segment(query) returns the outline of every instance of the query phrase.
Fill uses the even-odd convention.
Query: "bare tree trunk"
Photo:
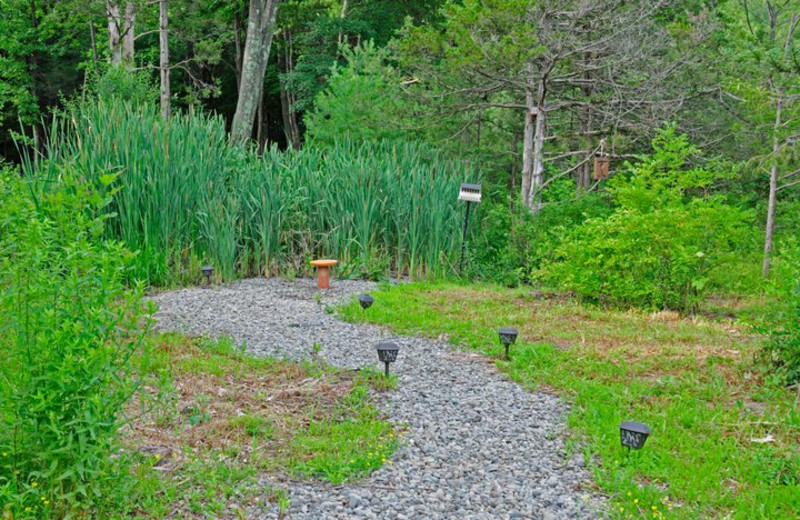
[[[122,33],[121,29],[122,25],[122,19],[119,4],[114,0],[109,0],[107,4],[108,25],[109,37],[109,42],[111,53],[111,66],[119,66],[122,62]]]
[[[528,88],[526,92],[526,115],[523,148],[522,183],[521,196],[523,204],[533,213],[538,212],[540,206],[538,200],[543,180],[544,164],[544,144],[546,135],[546,122],[547,116],[545,108],[546,90],[546,79],[544,75],[538,80],[536,96],[531,88],[534,80],[534,64],[528,63]]]
[[[234,30],[235,52],[235,62],[237,82],[237,89],[241,83],[242,69],[242,59],[241,36],[241,24],[238,15],[234,15]]]
[[[89,20],[90,37],[93,59],[93,63],[95,75],[99,74],[99,62],[95,31],[94,22]]]
[[[340,20],[344,20],[347,14],[348,0],[343,0],[342,7],[340,15]],[[341,30],[340,30],[337,41],[340,48],[343,43],[343,34]],[[339,51],[337,49],[337,57]]]
[[[242,64],[242,76],[239,87],[239,92],[236,111],[232,122],[231,135],[232,141],[241,142],[251,138],[253,124],[263,89],[264,76],[269,55],[275,24],[279,0],[251,0],[249,14],[247,33]]]
[[[537,114],[533,142],[533,152],[532,156],[533,168],[531,179],[531,183],[526,205],[533,213],[537,213],[540,208],[540,198],[543,180],[544,168],[544,148],[546,133],[546,126],[547,114],[542,103],[537,109]]]
[[[297,114],[291,110],[293,101],[291,93],[287,90],[284,81],[280,81],[280,92],[281,112],[284,131],[288,145],[295,149],[300,149],[300,143],[299,126],[297,120]],[[284,30],[283,35],[285,43],[284,48],[284,52],[278,55],[278,70],[281,75],[285,74],[293,70],[293,47],[292,36],[290,32]]]
[[[780,149],[779,133],[782,123],[783,92],[778,88],[778,97],[776,103],[776,111],[774,127],[772,158],[772,163],[770,171],[769,191],[768,200],[767,219],[765,233],[764,258],[762,268],[762,275],[765,279],[769,277],[771,268],[771,256],[773,248],[774,236],[775,218],[777,202],[778,180],[778,156]]]
[[[122,43],[122,61],[129,70],[131,70],[135,67],[134,56],[135,30],[136,6],[133,2],[127,2],[124,17],[125,26]]]
[[[160,15],[159,20],[160,56],[160,84],[161,88],[160,95],[160,99],[162,115],[165,119],[169,118],[171,110],[171,91],[170,80],[169,57],[168,17],[168,0],[159,0]]]
[[[264,100],[262,95],[258,105],[256,121],[256,141],[258,148],[259,153],[261,153],[263,149],[264,139]]]
[[[533,176],[533,159],[534,139],[537,114],[532,86],[528,85],[526,92],[526,99],[525,120],[523,136],[522,166],[521,175],[522,176],[520,198],[522,204],[529,209],[528,202]],[[529,82],[533,75],[533,64],[528,63],[528,68]]]
[[[518,164],[517,157],[519,142],[519,134],[515,131],[512,135],[511,146],[511,170],[509,178],[509,193],[513,194],[516,192],[517,180],[517,170]],[[512,212],[515,206],[513,197],[511,197],[509,208]]]

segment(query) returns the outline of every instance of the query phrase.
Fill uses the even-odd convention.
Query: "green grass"
[[[526,289],[511,290],[485,285],[474,286],[411,284],[391,288],[386,286],[373,295],[377,301],[365,314],[355,302],[340,311],[347,320],[367,320],[392,327],[396,332],[431,336],[448,335],[452,342],[496,358],[498,367],[529,388],[555,391],[571,404],[569,448],[583,450],[593,469],[597,484],[609,496],[612,515],[619,518],[686,518],[786,519],[800,517],[800,413],[796,393],[762,385],[760,371],[752,366],[758,342],[734,321],[714,321],[701,317],[682,317],[674,313],[609,310],[584,305],[569,299],[537,299]],[[618,424],[630,418],[649,424],[654,431],[643,451],[629,454],[620,447]],[[503,361],[496,330],[504,325],[519,328],[521,337],[513,348],[510,362]]]
[[[121,518],[132,513],[147,518],[251,517],[268,499],[284,509],[289,506],[287,493],[279,488],[265,490],[260,481],[266,476],[277,478],[317,478],[337,484],[366,476],[390,460],[400,436],[375,407],[371,391],[387,390],[395,383],[370,372],[354,373],[311,362],[297,363],[271,358],[252,357],[237,349],[229,339],[193,339],[174,334],[158,335],[135,361],[144,375],[144,391],[129,408],[128,413],[134,418],[121,440],[126,452],[132,454],[135,481],[120,507]]]

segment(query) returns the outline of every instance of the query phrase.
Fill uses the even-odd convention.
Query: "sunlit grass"
[[[397,332],[449,337],[454,344],[478,350],[497,359],[498,367],[529,388],[555,391],[570,403],[571,448],[584,450],[603,492],[609,495],[612,514],[620,518],[776,518],[796,518],[800,513],[800,415],[796,392],[763,386],[760,370],[752,364],[759,340],[749,335],[748,328],[734,319],[712,320],[702,316],[686,317],[673,313],[605,309],[584,305],[573,299],[538,294],[526,289],[512,290],[489,286],[413,284],[381,289],[368,313],[354,303],[341,311],[348,320],[366,320],[390,326]],[[620,448],[618,424],[632,418],[649,424],[654,432],[643,451],[629,454]],[[496,330],[504,325],[521,330],[509,362],[503,361]]]

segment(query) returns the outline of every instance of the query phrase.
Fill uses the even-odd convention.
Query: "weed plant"
[[[108,201],[65,169],[60,169],[60,185],[32,198],[30,185],[15,174],[4,174],[0,179],[0,315],[0,483],[0,497],[4,518],[60,518],[72,515],[100,515],[113,505],[113,496],[121,492],[120,477],[125,472],[123,459],[111,457],[122,408],[136,388],[130,359],[142,342],[144,310],[137,291],[131,291],[124,285],[125,267],[131,256],[119,243],[103,240],[104,222],[100,216]],[[110,194],[113,177],[102,177]]]

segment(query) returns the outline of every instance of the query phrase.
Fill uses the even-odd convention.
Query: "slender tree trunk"
[[[256,141],[258,148],[259,153],[261,153],[263,149],[264,139],[264,99],[262,95],[258,105],[256,121]]]
[[[94,71],[96,75],[99,74],[99,62],[95,30],[94,23],[93,21],[89,21],[90,38],[93,60]]]
[[[771,268],[771,257],[773,248],[775,220],[777,202],[778,182],[778,156],[780,149],[780,144],[779,133],[782,123],[783,93],[781,89],[778,89],[778,95],[776,103],[776,113],[775,117],[772,154],[772,162],[770,170],[769,191],[768,199],[767,218],[765,233],[764,258],[762,268],[762,275],[765,279],[769,277]]]
[[[122,62],[130,71],[135,67],[134,55],[135,49],[135,31],[136,5],[132,2],[127,2],[124,17],[125,27],[122,42]]]
[[[543,75],[538,81],[535,80],[533,63],[528,63],[528,88],[526,92],[526,116],[524,132],[523,151],[522,181],[521,196],[523,204],[533,213],[538,212],[540,206],[538,201],[543,180],[544,166],[544,148],[547,116],[545,104],[546,94],[545,72],[539,70]],[[532,87],[536,81],[536,91],[535,96]]]
[[[535,129],[537,116],[532,82],[533,78],[533,64],[528,63],[528,88],[526,91],[526,98],[525,121],[523,135],[522,166],[521,175],[522,176],[520,198],[522,204],[530,210],[528,202],[533,176],[533,156]]]
[[[516,193],[517,183],[517,173],[518,163],[517,156],[519,144],[519,134],[515,132],[512,134],[511,147],[511,171],[509,177],[509,193],[513,194]],[[512,212],[515,206],[513,197],[511,196],[509,204],[510,204],[509,208]]]
[[[109,44],[111,52],[111,66],[119,66],[122,62],[122,30],[121,32],[122,22],[121,13],[119,5],[115,0],[110,0],[107,5],[109,40]]]
[[[297,114],[292,111],[292,98],[291,94],[287,89],[284,81],[280,80],[280,92],[281,112],[284,131],[288,145],[294,149],[299,149],[300,145],[299,126],[297,122]],[[284,52],[278,55],[278,67],[279,75],[281,76],[293,70],[293,52],[292,35],[287,31],[283,31],[284,47]]]
[[[348,4],[348,0],[343,0],[342,4],[342,8],[340,14],[340,19],[343,20],[345,19],[347,12]],[[338,36],[337,42],[339,47],[341,47],[343,43],[343,34],[340,29]],[[338,57],[339,50],[337,50],[337,55]]]
[[[235,62],[237,82],[237,89],[241,83],[242,69],[242,57],[241,34],[241,24],[238,15],[234,15],[234,30],[235,52]]]
[[[242,62],[242,76],[239,87],[239,92],[236,111],[232,122],[231,135],[232,141],[241,142],[251,138],[253,124],[263,89],[264,77],[274,30],[279,0],[251,0],[244,54]]]
[[[547,114],[542,103],[537,109],[537,116],[535,122],[532,159],[533,167],[531,178],[531,182],[526,205],[533,213],[537,213],[540,208],[541,187],[543,182],[544,168],[544,146],[545,142]]]
[[[170,76],[168,18],[168,0],[159,0],[159,6],[160,10],[159,23],[160,53],[160,83],[161,88],[160,97],[162,115],[165,119],[169,118],[171,110],[171,95]]]
[[[38,111],[43,104],[40,98],[39,81],[40,68],[39,51],[34,51],[27,56],[26,61],[30,79],[30,88],[31,96],[35,101]],[[32,129],[34,144],[34,148],[37,152],[43,148],[43,130],[40,123],[34,121],[32,124]],[[38,33],[40,22],[37,11],[36,0],[31,0],[29,5],[31,18],[31,24],[34,31]],[[34,154],[34,160],[37,161],[38,154]]]

